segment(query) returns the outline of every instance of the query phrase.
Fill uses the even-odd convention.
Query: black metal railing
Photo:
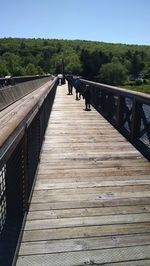
[[[34,106],[32,110],[29,110],[29,115],[23,119],[22,123],[16,129],[11,136],[10,140],[2,145],[0,151],[0,265],[3,266],[15,265],[15,260],[17,252],[17,246],[21,237],[21,233],[31,197],[36,175],[37,168],[39,160],[40,152],[45,132],[56,91],[57,83],[57,79],[54,79]]]
[[[108,85],[102,84],[81,79],[82,87],[82,94],[85,89],[87,83],[91,92],[91,102],[94,107],[123,135],[150,161],[150,96],[142,93],[134,92],[128,90],[110,86]]]

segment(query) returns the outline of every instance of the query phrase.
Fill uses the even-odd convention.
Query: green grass
[[[121,86],[123,88],[139,92],[146,93],[150,94],[150,81],[148,81],[147,84],[136,85],[134,82],[131,86],[131,81],[129,85],[129,83],[127,83]]]

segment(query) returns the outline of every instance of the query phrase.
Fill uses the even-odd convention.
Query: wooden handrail
[[[38,79],[25,82],[23,82],[19,84],[12,86],[4,88],[0,90],[0,111],[1,111],[6,108],[13,103],[24,97],[26,95],[30,93],[38,88],[44,84],[48,81],[51,80],[51,77],[44,77]]]
[[[25,128],[27,123],[31,120],[31,116],[33,120],[33,118],[42,104],[47,95],[50,91],[51,89],[57,81],[56,77],[53,81],[49,81],[45,84],[30,94],[28,94],[25,98],[25,100],[20,100],[16,103],[15,103],[11,106],[11,110],[6,114],[5,110],[1,112],[0,117],[0,158],[2,157],[4,152],[13,140],[18,133],[23,127]],[[4,117],[3,113],[5,113]]]

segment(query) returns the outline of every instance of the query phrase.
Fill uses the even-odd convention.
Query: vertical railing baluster
[[[23,139],[23,152],[22,157],[23,173],[23,192],[24,190],[23,196],[24,212],[28,212],[29,206],[28,202],[29,188],[28,171],[27,166],[28,168],[27,159],[27,128],[25,128]]]
[[[119,95],[118,97],[117,106],[117,113],[116,118],[117,116],[116,122],[116,126],[119,128],[121,128],[123,123],[124,113],[124,109],[125,101],[124,97],[123,97]]]
[[[132,112],[131,126],[131,130],[130,135],[131,139],[135,141],[138,139],[140,131],[141,125],[141,103],[138,102],[134,99],[133,103]]]

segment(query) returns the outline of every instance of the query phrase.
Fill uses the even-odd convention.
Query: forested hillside
[[[33,39],[3,38],[5,39],[0,39],[0,77],[8,75],[14,76],[38,74],[48,73],[57,74],[64,71],[64,73],[71,71],[75,74],[83,76],[85,78],[114,85],[123,84],[131,74],[134,77],[149,77],[150,73],[150,46],[127,45],[123,44],[116,44],[79,40],[70,41],[68,40],[57,40]]]

